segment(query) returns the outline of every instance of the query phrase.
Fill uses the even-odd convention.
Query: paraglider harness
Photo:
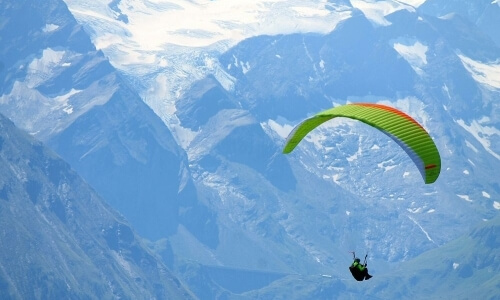
[[[352,252],[354,261],[353,262],[349,268],[350,271],[353,276],[357,281],[361,281],[370,279],[372,276],[368,274],[367,264],[366,262],[368,254],[365,255],[364,262],[363,264],[360,263],[360,259],[355,256],[355,252],[354,251]]]

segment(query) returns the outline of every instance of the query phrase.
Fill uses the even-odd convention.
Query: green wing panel
[[[409,155],[419,170],[426,184],[432,183],[436,181],[440,173],[441,165],[441,159],[437,148],[434,142],[428,133],[421,125],[408,115],[394,108],[385,105],[365,103],[358,103],[339,106],[321,112],[312,117],[305,120],[295,127],[289,135],[285,143],[283,153],[290,153],[308,133],[323,123],[335,117],[344,117],[358,120],[378,129],[385,133],[400,145],[403,150]]]

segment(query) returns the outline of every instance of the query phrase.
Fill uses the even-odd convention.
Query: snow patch
[[[293,126],[292,126],[288,124],[280,125],[280,124],[273,120],[268,120],[267,125],[270,128],[284,140],[288,137],[289,133],[293,130]]]
[[[414,2],[417,3],[417,1],[408,1],[407,0],[408,4],[404,3],[406,1],[385,1],[363,0],[350,0],[352,6],[362,11],[365,16],[374,24],[380,26],[388,26],[392,24],[384,17],[396,11],[404,9],[413,12],[415,11],[414,7],[407,5]]]
[[[324,60],[321,59],[319,63],[319,65],[323,72],[325,72],[325,64]]]
[[[377,164],[378,167],[384,169],[386,172],[396,167],[397,167],[392,160],[388,160],[390,161],[387,161],[380,163]]]
[[[54,100],[57,102],[61,103],[61,106],[63,110],[66,114],[72,114],[73,112],[73,107],[69,104],[69,100],[72,96],[81,92],[83,91],[81,90],[71,89],[69,92],[63,95],[55,97]]]
[[[115,260],[127,273],[131,278],[136,277],[136,275],[132,268],[130,264],[122,255],[122,254],[116,251],[112,250],[111,253]]]
[[[53,70],[61,65],[61,62],[65,54],[65,51],[56,51],[50,48],[42,50],[42,57],[33,59],[28,66],[26,80],[25,82],[29,88],[35,88],[44,82],[52,77],[55,72]]]
[[[461,119],[457,121],[458,124],[474,136],[481,144],[485,149],[488,152],[496,158],[500,160],[500,155],[495,152],[491,148],[491,141],[489,141],[495,137],[495,135],[497,139],[500,135],[500,130],[495,127],[483,125],[481,123],[485,122],[489,119],[482,118],[481,120],[474,120],[468,125]]]
[[[450,98],[451,100],[451,96],[449,92],[449,89],[445,83],[442,88],[443,92],[445,92],[445,93],[449,100]],[[448,110],[446,106],[444,104],[443,106],[444,110],[448,111],[446,110]]]
[[[241,61],[240,66],[242,69],[242,73],[245,74],[249,71],[250,71],[251,68],[249,62],[244,63],[242,62]]]
[[[192,129],[182,127],[182,126],[175,124],[176,125],[171,125],[169,128],[172,132],[176,140],[183,149],[187,149],[192,141],[196,136],[197,132],[190,130]]]
[[[455,14],[453,13],[449,13],[438,17],[439,19],[444,20],[451,20],[453,18]]]
[[[414,7],[418,7],[422,4],[428,0],[399,0],[399,2],[404,3],[405,3]]]
[[[340,180],[338,179],[342,176],[340,174],[336,174],[332,176],[332,178],[334,182],[334,183],[339,184],[340,184]]]
[[[393,47],[410,65],[418,75],[423,75],[422,67],[427,64],[427,59],[426,54],[428,47],[420,42],[414,39],[401,38],[394,41]]]
[[[466,141],[466,146],[473,150],[476,154],[477,153],[479,152],[478,149],[473,146],[470,142],[466,140],[465,143]]]
[[[458,54],[459,59],[460,58],[463,65],[476,81],[488,87],[493,88],[500,89],[500,62],[486,63],[476,61],[462,54]]]
[[[359,156],[363,154],[362,153],[361,147],[358,147],[358,148],[357,152],[350,156],[345,159],[349,162],[352,162],[357,159],[358,159]]]
[[[428,233],[414,218],[410,216],[406,216],[412,221],[413,221],[414,224],[417,225],[426,236],[428,240],[435,244],[436,244],[432,239]]]
[[[59,27],[59,25],[53,24],[46,24],[42,29],[43,32],[45,33],[52,32],[58,29]]]
[[[411,213],[416,214],[421,213],[423,209],[424,208],[421,207],[417,208],[408,208],[407,211]]]
[[[469,202],[473,202],[468,195],[463,195],[457,194],[458,197],[464,200]]]
[[[474,162],[472,160],[468,159],[468,161],[471,165],[475,167],[476,166]]]
[[[223,87],[225,90],[230,91],[234,88],[234,85],[236,81],[236,78],[235,78],[228,73],[223,69],[215,58],[207,56],[208,57],[204,57],[204,62],[203,62],[205,66],[214,76],[217,80]]]
[[[67,102],[70,97],[81,92],[82,90],[71,89],[69,92],[63,95],[58,96],[54,97],[54,100],[58,102],[64,103]]]

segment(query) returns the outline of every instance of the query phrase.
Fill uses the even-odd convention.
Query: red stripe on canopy
[[[351,104],[349,105],[363,106],[370,107],[374,107],[380,109],[381,109],[394,113],[403,117],[417,125],[423,130],[426,132],[427,132],[420,124],[411,117],[408,115],[398,110],[388,106],[380,104],[368,103],[354,103],[356,104]]]

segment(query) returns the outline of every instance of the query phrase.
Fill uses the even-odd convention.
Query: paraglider
[[[343,117],[358,120],[378,129],[393,139],[408,155],[412,159],[422,176],[426,184],[430,184],[436,181],[440,173],[441,165],[441,159],[437,148],[434,142],[426,130],[416,121],[413,118],[401,111],[389,106],[379,104],[367,103],[353,103],[339,106],[323,111],[303,121],[292,130],[287,139],[283,151],[286,154],[292,152],[294,149],[308,133],[323,123],[336,117]]]
[[[353,256],[353,262],[349,268],[350,271],[353,277],[358,281],[368,280],[373,277],[373,276],[368,273],[367,263],[366,260],[368,255],[365,256],[364,262],[365,263],[361,264],[360,259],[356,257],[355,252],[352,252]]]

